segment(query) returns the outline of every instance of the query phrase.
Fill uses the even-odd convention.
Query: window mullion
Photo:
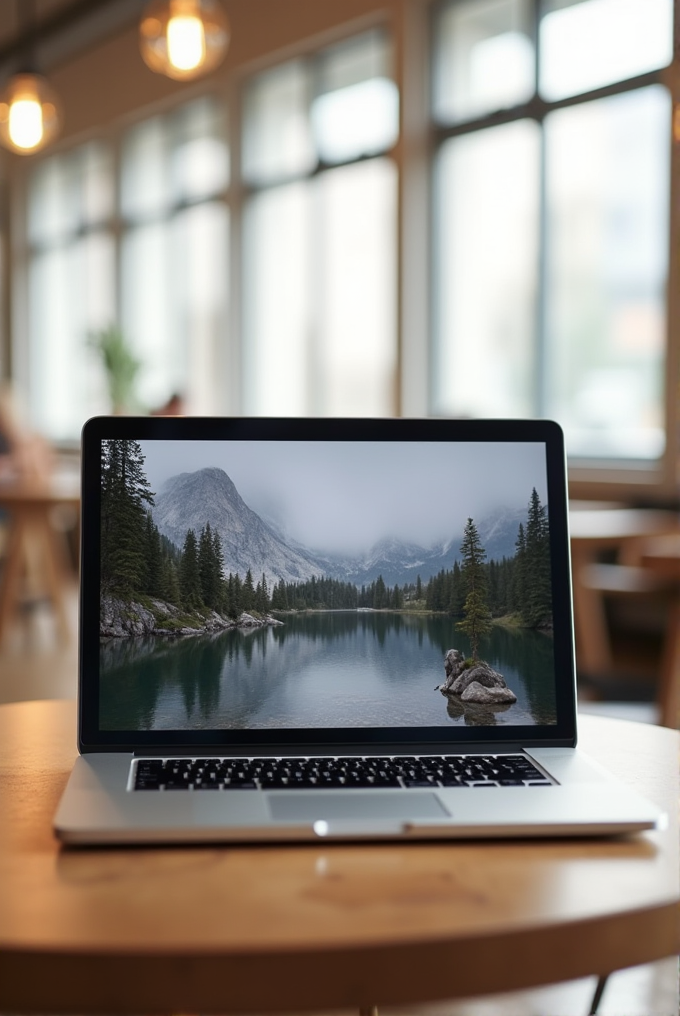
[[[534,410],[537,416],[544,417],[549,416],[548,405],[549,350],[548,345],[546,293],[547,287],[549,230],[546,170],[546,139],[543,120],[539,124],[539,189],[537,269],[537,278],[535,337],[534,400]]]

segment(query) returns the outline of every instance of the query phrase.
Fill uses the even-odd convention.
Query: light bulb
[[[144,60],[151,70],[177,80],[190,80],[208,72],[216,67],[224,58],[230,39],[229,24],[221,4],[216,0],[150,0],[145,9],[140,24],[140,47]]]
[[[15,146],[22,149],[34,149],[38,147],[43,137],[43,121],[41,104],[34,98],[23,98],[13,101],[9,109],[9,122],[8,127],[10,139]]]
[[[52,90],[43,77],[31,73],[21,73],[13,76],[0,99],[0,142],[9,149],[20,154],[30,154],[42,148],[57,135],[60,127],[60,118],[57,100]]]
[[[205,59],[205,34],[202,22],[197,16],[171,16],[167,28],[167,38],[168,58],[171,64],[179,71],[190,71],[201,66]]]

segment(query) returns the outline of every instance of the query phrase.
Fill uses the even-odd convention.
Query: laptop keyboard
[[[258,758],[212,758],[138,759],[135,765],[134,790],[175,790],[212,791],[223,790],[369,788],[533,786],[550,786],[551,782],[525,755],[474,755],[429,756]]]

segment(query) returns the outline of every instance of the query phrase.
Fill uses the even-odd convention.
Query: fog
[[[141,441],[152,490],[158,494],[171,476],[217,466],[228,474],[246,504],[269,522],[274,522],[288,538],[316,550],[351,554],[368,549],[381,538],[395,537],[427,547],[461,532],[468,516],[480,521],[498,508],[525,508],[535,486],[543,503],[547,501],[544,445],[540,444],[477,443],[269,442],[169,442]]]

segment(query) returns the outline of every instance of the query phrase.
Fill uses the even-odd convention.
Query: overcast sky
[[[499,507],[525,508],[534,485],[544,505],[547,501],[543,444],[412,443],[218,442],[143,442],[142,446],[146,459],[146,471],[153,491],[159,494],[165,481],[176,474],[217,466],[227,473],[248,506],[283,529],[287,536],[314,550],[348,552],[367,550],[382,537],[398,537],[428,547],[461,532],[468,515],[479,521]]]

